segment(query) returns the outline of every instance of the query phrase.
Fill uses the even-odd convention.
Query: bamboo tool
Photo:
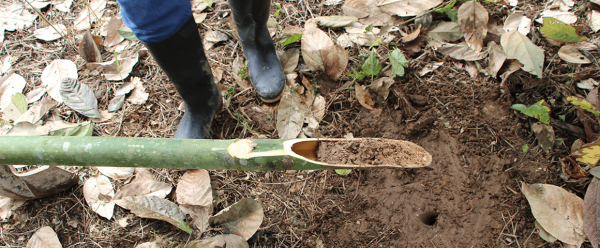
[[[399,140],[371,138],[339,139],[334,138],[277,140],[277,139],[202,140],[180,139],[112,137],[67,137],[35,136],[15,137],[5,136],[0,138],[0,164],[50,165],[83,166],[140,167],[186,169],[222,169],[248,171],[295,170],[369,168],[416,168],[430,165],[433,157],[421,147],[411,142]],[[350,164],[339,162],[333,164],[325,162],[332,158],[321,155],[320,146],[338,151],[336,146],[355,142],[352,151],[341,147],[340,152],[357,152],[372,145],[387,147],[388,154],[378,154],[376,149],[372,152],[373,160],[360,164]],[[396,149],[389,155],[389,148]],[[393,155],[391,159],[385,156]]]

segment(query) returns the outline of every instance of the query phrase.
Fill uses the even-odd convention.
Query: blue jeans
[[[121,15],[125,24],[131,29],[138,39],[145,43],[156,42],[160,41],[170,36],[179,30],[188,19],[192,17],[191,6],[190,0],[117,0],[121,8]]]

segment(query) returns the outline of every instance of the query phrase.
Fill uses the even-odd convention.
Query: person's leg
[[[232,13],[243,50],[248,63],[249,72],[252,83],[261,99],[266,102],[274,102],[280,99],[282,93],[285,85],[285,76],[270,35],[267,26],[270,8],[270,0],[228,0]]]
[[[201,139],[210,138],[210,127],[214,117],[221,105],[221,94],[216,84],[205,54],[197,27],[191,13],[191,4],[189,0],[119,0],[123,21],[145,45],[157,63],[172,81],[184,101],[186,110],[176,131],[175,138],[194,139]]]

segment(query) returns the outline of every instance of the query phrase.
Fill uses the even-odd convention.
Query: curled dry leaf
[[[27,243],[27,248],[62,248],[60,241],[57,236],[57,235],[52,228],[48,226],[44,226],[34,233]]]
[[[177,204],[209,207],[212,208],[212,203],[213,199],[209,173],[203,169],[199,169],[197,170],[190,170],[186,171],[184,175],[180,179],[177,185],[176,192],[177,200]]]
[[[377,98],[375,99],[379,102],[382,102],[386,100],[390,92],[389,88],[394,82],[393,78],[387,77],[383,77],[373,81],[373,82],[368,88],[372,91],[377,93]]]
[[[41,85],[46,88],[47,92],[53,99],[59,103],[63,102],[60,92],[60,88],[62,81],[66,78],[78,78],[77,70],[77,66],[73,62],[69,60],[64,60],[59,59],[55,60],[43,70],[41,77],[42,84]]]
[[[580,52],[576,47],[569,45],[564,45],[559,49],[558,53],[559,57],[565,61],[570,63],[581,64],[588,64],[592,62]]]
[[[264,216],[263,208],[260,202],[251,198],[245,198],[221,211],[214,216],[210,217],[209,220],[211,226],[219,226],[223,228],[226,233],[235,234],[239,235],[246,240],[250,239],[258,229],[263,220]]]
[[[544,51],[531,42],[526,36],[517,31],[511,31],[513,32],[508,32],[502,35],[501,40],[501,44],[508,59],[516,59],[523,64],[522,69],[542,79],[543,72],[544,56]]]
[[[539,122],[535,123],[530,127],[535,134],[539,144],[546,153],[550,152],[554,146],[555,140],[555,134],[553,129],[551,125],[549,125]]]
[[[122,20],[118,18],[111,18],[107,25],[106,32],[106,37],[104,41],[104,46],[109,47],[115,46],[116,45],[120,43],[124,40],[123,36],[120,35],[118,31],[124,24]]]
[[[206,18],[208,13],[195,13],[194,11],[193,16],[196,24],[199,24],[203,22]]]
[[[513,13],[506,18],[503,28],[505,32],[508,32],[517,31],[525,35],[529,34],[529,33],[531,29],[532,20],[522,14],[518,13]]]
[[[482,50],[483,46],[483,40],[487,34],[487,25],[489,18],[488,12],[482,5],[475,1],[469,1],[461,5],[461,6],[458,10],[458,23],[460,24],[461,30],[464,35],[466,43],[475,51],[478,52]]]
[[[418,27],[416,30],[411,33],[406,35],[401,38],[400,39],[402,43],[405,43],[410,42],[414,40],[419,36],[421,29],[421,27]]]
[[[306,28],[302,38],[302,55],[305,62],[309,69],[316,71],[319,70],[326,72],[330,79],[337,80],[346,68],[348,61],[347,53],[342,49],[336,46],[326,33],[317,28]]]
[[[365,6],[367,7],[368,11],[368,17],[359,19],[359,21],[363,24],[368,25],[379,26],[383,26],[389,24],[391,21],[392,16],[388,13],[384,12],[377,6],[378,0],[367,0],[363,2],[365,2]]]
[[[6,220],[11,217],[12,213],[13,212],[11,211],[16,209],[25,203],[25,200],[21,199],[15,199],[8,197],[0,196],[0,220]]]
[[[347,26],[348,25],[354,22],[358,21],[358,18],[354,16],[337,16],[333,15],[335,16],[323,16],[315,18],[315,19],[318,23],[318,25],[326,27],[330,27],[334,28]]]
[[[116,204],[126,209],[130,210],[139,217],[162,220],[172,224],[184,231],[191,234],[192,230],[185,222],[185,214],[178,208],[177,204],[174,203],[165,199],[154,196],[147,197],[145,196],[138,196],[136,197],[126,197],[115,201]]]
[[[305,118],[310,110],[302,103],[302,99],[299,95],[295,94],[285,94],[281,99],[278,108],[277,118],[277,122],[276,126],[279,134],[279,138],[283,139],[287,139],[296,138],[300,132],[302,128]]]
[[[584,217],[583,224],[584,231],[591,243],[594,248],[598,248],[600,243],[600,180],[596,177],[594,177],[589,185],[584,199],[583,214]]]
[[[578,248],[585,240],[585,236],[583,232],[583,200],[577,196],[557,186],[546,184],[534,184],[528,185],[522,182],[522,191],[530,205],[532,213],[541,226],[550,234],[566,244],[576,245]]]
[[[357,83],[359,82],[355,82],[355,91],[356,97],[360,104],[364,107],[371,110],[374,110],[374,103],[370,96],[368,91],[366,88],[366,86],[362,86]]]
[[[82,39],[78,47],[78,51],[80,55],[86,62],[97,63],[101,63],[102,61],[102,57],[96,43],[89,30],[87,30],[84,34]]]
[[[41,98],[45,93],[46,95],[46,89],[44,88],[37,88],[33,90],[32,90],[25,94],[26,97],[29,104],[36,102],[41,99]]]
[[[25,79],[21,76],[15,73],[11,73],[0,78],[0,111],[4,111],[4,109],[10,105],[13,95],[17,93],[21,94],[25,87],[26,83]]]
[[[84,183],[83,190],[84,197],[86,201],[90,206],[94,212],[98,213],[99,215],[108,219],[112,218],[115,203],[113,202],[113,198],[115,195],[113,187],[108,177],[102,175],[98,175],[100,176],[90,178]]]
[[[130,103],[141,105],[139,104],[144,104],[147,100],[149,96],[149,93],[145,92],[145,88],[142,83],[138,77],[132,77],[131,82],[135,87],[133,91],[129,97],[128,96],[127,101],[132,102]]]
[[[503,49],[499,46],[493,41],[488,42],[488,52],[489,56],[488,61],[488,71],[494,78],[496,77],[498,72],[502,67],[503,64],[506,59],[506,55],[504,53]]]
[[[249,248],[249,246],[245,239],[238,235],[234,234],[222,234],[216,236],[201,240],[193,241],[186,245],[185,248],[215,248],[219,247],[236,248]]]
[[[144,168],[139,170],[134,180],[130,183],[125,185],[119,189],[115,196],[115,199],[121,199],[127,197],[148,196],[146,197],[155,196],[161,198],[165,197],[171,192],[172,188],[171,184],[157,181],[153,178],[152,174]]]

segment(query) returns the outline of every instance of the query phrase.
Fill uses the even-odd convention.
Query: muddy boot
[[[270,0],[228,0],[236,26],[239,38],[248,63],[248,67],[251,81],[261,99],[265,102],[274,102],[280,99],[285,85],[285,76],[267,27],[267,23],[269,16],[270,4]]]
[[[204,51],[195,21],[192,17],[174,34],[161,41],[144,43],[158,65],[162,68],[173,83],[184,101],[185,105],[185,113],[181,120],[174,138],[187,139],[205,139],[210,138],[210,129],[214,116],[219,109],[222,103],[220,91],[217,85],[215,84],[213,75]]]

